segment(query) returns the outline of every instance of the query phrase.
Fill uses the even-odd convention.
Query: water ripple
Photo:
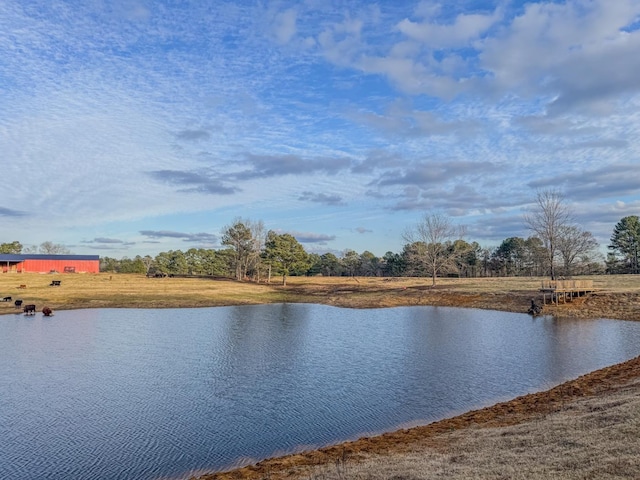
[[[59,313],[52,322],[0,316],[0,479],[131,479],[176,478],[188,473],[242,464],[278,453],[291,452],[440,418],[447,415],[550,386],[593,370],[640,354],[640,323],[609,321],[557,321],[507,313],[423,307],[357,311],[320,306],[287,304],[188,310],[84,310]]]

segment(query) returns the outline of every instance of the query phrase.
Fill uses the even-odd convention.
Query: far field
[[[12,301],[22,299],[25,304],[35,304],[38,312],[45,306],[58,310],[82,308],[161,308],[178,307],[185,308],[229,305],[292,302],[318,303],[353,308],[367,308],[412,305],[452,306],[526,312],[533,297],[539,302],[542,278],[522,277],[478,278],[442,278],[434,288],[429,278],[329,277],[289,277],[285,287],[276,276],[270,284],[208,278],[148,278],[142,275],[105,273],[101,274],[0,274],[0,299],[9,296],[13,299],[9,302],[0,302],[0,314],[17,312]],[[576,277],[580,279],[593,279],[596,294],[557,307],[547,306],[544,312],[560,316],[603,317],[640,320],[640,275],[616,275],[608,276]],[[50,286],[52,280],[61,280],[61,286]]]

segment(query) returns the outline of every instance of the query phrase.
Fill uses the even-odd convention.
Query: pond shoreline
[[[611,436],[624,436],[627,448],[636,453],[640,445],[639,424],[636,416],[640,411],[640,356],[630,360],[592,372],[547,390],[518,397],[514,399],[421,426],[358,439],[315,450],[267,459],[245,467],[193,477],[199,480],[307,479],[321,475],[323,479],[344,478],[344,471],[353,471],[352,478],[375,478],[375,474],[395,463],[397,467],[384,475],[402,478],[457,478],[452,469],[444,468],[445,475],[427,471],[416,474],[413,460],[403,464],[407,456],[444,455],[467,435],[489,437],[501,429],[525,424],[528,435],[546,432],[554,416],[579,409],[580,402],[590,401],[589,410],[602,416]],[[611,472],[611,467],[640,474],[640,457],[628,459],[625,465],[616,467],[604,463],[600,465],[588,465],[588,470],[572,468],[559,469],[565,478],[584,478],[586,474],[594,478]],[[615,419],[606,419],[613,416],[609,411],[623,403],[616,397],[623,390],[632,408],[626,416],[616,411]],[[608,455],[616,455],[607,445],[592,438],[588,446],[593,452],[606,451]],[[491,476],[485,470],[472,468],[473,477],[483,478]],[[563,428],[566,433],[575,427],[570,420]],[[453,456],[449,461],[453,464],[461,464]],[[525,465],[518,473],[522,476],[527,472]],[[459,478],[470,478],[468,470]],[[495,454],[478,451],[474,455]],[[628,452],[620,452],[620,456],[629,457]],[[512,443],[519,444],[516,436]],[[546,474],[538,477],[529,478],[547,478]],[[572,454],[567,447],[566,455]],[[618,432],[627,429],[625,434]]]
[[[314,303],[350,308],[378,308],[408,306],[440,306],[526,313],[532,298],[539,299],[539,279],[501,278],[469,279],[443,279],[434,288],[425,279],[329,278],[311,278],[291,277],[286,288],[276,283],[260,284],[227,280],[175,279],[149,279],[139,275],[64,275],[61,287],[51,288],[49,275],[0,275],[0,292],[37,304],[38,312],[45,304],[57,311],[86,308],[189,308],[274,303]],[[640,427],[632,419],[640,417],[640,405],[633,417],[613,413],[619,392],[627,388],[632,398],[640,398],[640,357],[628,361],[593,372],[543,392],[535,393],[428,425],[367,438],[305,453],[265,460],[244,468],[201,476],[201,480],[308,479],[320,475],[325,480],[344,480],[344,469],[348,464],[355,473],[357,467],[371,461],[375,467],[361,478],[373,479],[383,466],[400,462],[409,451],[427,456],[434,452],[448,455],[462,439],[480,437],[508,425],[525,425],[531,431],[546,431],[553,416],[559,412],[569,412],[586,399],[596,402],[594,409],[599,419],[618,436],[623,424],[637,428],[627,444],[640,451]],[[561,318],[605,318],[625,320],[640,320],[640,276],[593,276],[598,291],[594,294],[555,306],[547,305],[542,313]],[[596,436],[587,434],[594,438],[589,452],[609,451],[612,458],[627,458],[625,465],[609,466],[605,458],[586,471],[575,464],[560,471],[567,478],[594,478],[609,475],[617,469],[631,468],[635,475],[626,474],[621,477],[640,476],[640,458],[628,459],[623,451],[611,451],[607,443],[597,443]],[[442,476],[403,463],[385,477],[418,478],[456,478],[451,472],[464,462],[452,452]],[[493,460],[497,453],[478,449],[476,457],[484,460],[493,468],[501,463]],[[488,470],[472,466],[466,477],[492,477]],[[570,458],[575,452],[568,442],[556,448]],[[12,304],[0,304],[0,314],[17,313]],[[518,473],[529,472],[532,479],[536,465],[518,466]],[[509,477],[511,460],[495,478]],[[27,289],[17,290],[18,283],[27,284]],[[549,478],[549,471],[536,478]],[[622,422],[613,422],[612,417],[623,418]],[[570,431],[573,427],[570,422],[565,428]]]
[[[542,279],[510,277],[440,279],[436,286],[430,285],[429,280],[421,278],[337,277],[290,277],[287,286],[281,286],[275,277],[271,283],[238,282],[234,280],[214,278],[148,278],[141,275],[126,274],[68,275],[13,274],[0,276],[0,298],[11,297],[10,301],[0,303],[0,314],[21,313],[13,304],[14,299],[22,299],[25,304],[35,304],[39,313],[45,305],[56,311],[86,308],[190,308],[255,304],[288,303],[314,303],[349,308],[380,308],[404,306],[443,306],[527,313],[532,299],[541,304],[542,296],[539,289]],[[545,305],[542,314],[571,318],[605,318],[625,320],[640,320],[640,276],[587,276],[596,286],[596,293],[556,305]],[[60,286],[50,287],[53,277],[62,279]]]
[[[198,476],[199,480],[308,479],[319,475],[325,480],[345,478],[345,472],[351,472],[350,477],[372,479],[385,470],[384,478],[457,478],[450,464],[461,463],[452,456],[442,475],[426,470],[416,473],[415,459],[407,462],[407,451],[413,455],[426,456],[451,450],[452,433],[476,436],[479,428],[486,432],[514,425],[528,425],[530,431],[546,431],[553,414],[574,410],[574,405],[588,398],[594,399],[602,417],[606,419],[618,390],[628,389],[632,398],[640,398],[640,356],[628,361],[595,371],[542,392],[534,393],[419,427],[401,430],[306,452],[267,459],[242,468]],[[311,294],[321,297],[316,302],[348,308],[368,308],[419,305],[445,306],[461,308],[476,308],[523,313],[523,307],[539,294],[536,290],[501,292],[451,292],[444,288],[420,287],[398,289],[392,297],[370,298],[366,305],[349,290],[331,289],[310,290],[304,286],[297,291],[304,296]],[[607,318],[625,320],[640,320],[640,294],[636,291],[603,291],[559,305],[547,305],[543,312],[560,318]],[[558,473],[570,478],[582,478],[586,475],[601,476],[615,468],[603,460],[600,465],[586,470],[573,467],[560,468]],[[458,478],[491,477],[490,468],[472,466]],[[614,436],[626,425],[633,424],[630,418],[623,418],[609,426]],[[636,458],[619,470],[629,469],[640,476],[640,458]],[[538,465],[523,465],[518,472],[521,476],[528,471],[533,479]],[[629,446],[637,451],[640,446],[640,430],[636,429]],[[495,451],[476,453],[490,463]],[[606,450],[607,445],[596,443],[590,446],[593,451]],[[506,468],[496,478],[512,472],[511,468]],[[569,422],[564,428],[568,431],[573,427]],[[547,478],[549,473],[542,473],[539,478]],[[619,456],[624,457],[626,452],[618,452]],[[568,449],[565,455],[572,455]]]

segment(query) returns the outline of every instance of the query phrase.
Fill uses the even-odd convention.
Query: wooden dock
[[[565,303],[575,297],[580,297],[586,295],[595,291],[593,284],[593,280],[544,280],[540,291],[543,295],[543,305],[546,305],[547,297],[548,293],[550,298],[550,303],[558,304],[561,298],[563,303]]]

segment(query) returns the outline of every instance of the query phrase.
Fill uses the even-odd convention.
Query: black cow
[[[14,304],[16,308],[20,308],[23,302],[23,300],[18,299],[16,300],[15,300]]]
[[[25,315],[35,315],[36,311],[36,305],[34,304],[28,304],[23,307],[23,311]]]
[[[531,299],[531,305],[528,311],[529,314],[535,316],[540,315],[542,312],[543,307],[541,305],[537,304],[536,303],[534,299]]]
[[[5,296],[7,297],[3,297],[2,301],[5,302],[11,301],[12,299],[12,297],[10,296]]]

